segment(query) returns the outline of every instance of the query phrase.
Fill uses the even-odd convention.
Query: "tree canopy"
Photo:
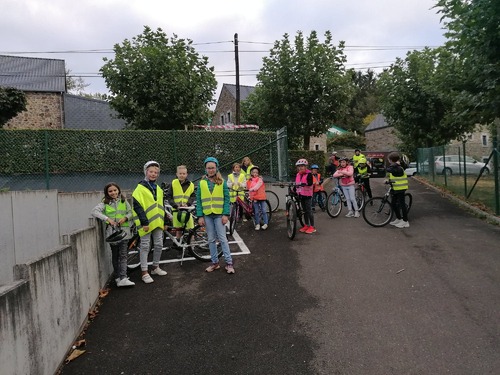
[[[11,119],[21,112],[26,110],[26,106],[27,102],[25,94],[23,91],[13,88],[9,87],[5,88],[0,86],[0,129]]]
[[[263,66],[257,76],[259,82],[255,90],[247,99],[242,107],[243,117],[257,122],[261,128],[273,130],[286,126],[291,147],[296,147],[300,145],[305,149],[309,149],[309,136],[315,136],[326,132],[329,126],[338,121],[345,112],[353,91],[350,75],[346,73],[345,66],[346,58],[343,51],[344,43],[340,42],[338,48],[332,44],[332,36],[329,31],[325,32],[325,42],[320,42],[316,32],[312,31],[306,40],[302,32],[298,32],[292,45],[288,34],[284,35],[283,40],[276,41],[268,57],[263,58]]]
[[[104,58],[105,64],[100,70],[111,94],[108,98],[111,105],[131,127],[141,129],[182,129],[186,125],[206,122],[209,106],[214,103],[213,97],[217,86],[213,67],[208,67],[208,57],[200,56],[192,46],[192,41],[188,39],[180,39],[174,34],[170,39],[159,27],[155,32],[146,26],[142,34],[114,46],[115,59]]]

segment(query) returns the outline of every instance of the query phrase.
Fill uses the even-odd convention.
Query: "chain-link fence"
[[[232,163],[241,161],[243,157],[249,156],[254,164],[259,166],[266,181],[272,181],[279,178],[280,171],[279,164],[286,162],[286,133],[278,136],[275,132],[233,131],[99,131],[75,130],[7,130],[1,129],[0,134],[0,190],[23,190],[56,189],[62,192],[87,191],[100,191],[108,182],[113,181],[119,184],[123,190],[133,189],[144,176],[143,165],[147,160],[157,160],[161,166],[160,182],[169,182],[175,177],[176,167],[181,164],[187,166],[190,180],[197,180],[204,172],[203,160],[210,155],[219,159],[221,172],[225,179],[231,171]]]
[[[444,186],[447,190],[464,197],[472,203],[484,207],[498,215],[500,214],[499,171],[498,163],[500,155],[495,140],[493,149],[485,147],[479,150],[475,144],[464,141],[460,144],[418,149],[417,158],[417,171],[419,175],[432,181],[434,184]]]

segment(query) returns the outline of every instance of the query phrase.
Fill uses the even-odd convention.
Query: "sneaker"
[[[409,226],[409,222],[407,221],[400,220],[402,221],[396,225],[394,225],[398,228],[408,228]]]
[[[356,218],[358,218],[360,216],[359,211],[355,211],[354,216]]]
[[[268,228],[268,224],[263,224],[261,228],[262,230],[266,230]]]
[[[155,282],[154,281],[149,274],[146,274],[142,276],[142,281],[147,284],[151,283]]]
[[[260,230],[260,226],[258,223],[255,227],[256,232],[257,231]]]
[[[154,275],[164,276],[167,275],[167,272],[163,270],[158,266],[158,267],[152,269],[151,274]]]
[[[344,216],[349,217],[354,217],[354,212],[352,211],[350,211]]]
[[[225,267],[226,272],[229,274],[234,274],[235,272],[234,268],[232,264],[227,264]]]
[[[220,267],[219,263],[213,263],[213,264],[206,268],[205,271],[208,272],[212,272],[216,270],[220,269]]]
[[[118,284],[120,282],[120,278],[119,277],[115,279],[115,283]]]
[[[310,226],[304,225],[303,227],[299,229],[299,232],[305,233],[309,227]]]
[[[127,278],[123,278],[125,279],[121,279],[117,284],[118,287],[133,286],[135,285],[135,283],[131,281]]]
[[[397,219],[393,221],[388,224],[396,226],[399,224],[401,224],[399,223],[403,221],[401,219]]]
[[[243,217],[243,222],[247,222],[249,220],[245,217]]]
[[[316,230],[313,226],[309,226],[307,230],[304,232],[307,234],[311,234],[315,232],[316,232]]]

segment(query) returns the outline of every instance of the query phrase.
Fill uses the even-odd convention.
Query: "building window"
[[[231,123],[231,112],[228,111],[227,114],[227,123]]]
[[[320,148],[319,144],[315,144],[314,146],[314,150],[317,151],[321,150],[320,149]]]
[[[224,115],[221,115],[221,123],[219,124],[224,125]]]
[[[487,147],[488,145],[488,138],[487,134],[482,134],[481,137],[481,142],[483,147]]]

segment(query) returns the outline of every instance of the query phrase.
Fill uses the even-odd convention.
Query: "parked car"
[[[413,176],[418,174],[417,167],[417,163],[415,162],[410,162],[408,168],[405,169],[405,172],[407,176]]]
[[[464,158],[465,160],[465,172],[468,174],[479,174],[482,170],[484,174],[489,174],[490,171],[487,165],[473,158],[468,156],[454,155],[447,155],[445,156],[436,156],[435,161],[435,167],[436,173],[449,175],[456,174],[464,174]]]

